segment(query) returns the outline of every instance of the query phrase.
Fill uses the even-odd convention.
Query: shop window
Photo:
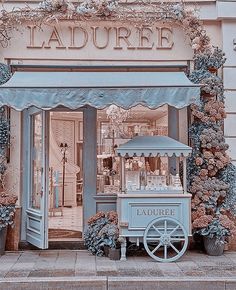
[[[97,151],[97,194],[112,194],[120,191],[120,159],[116,153],[116,148],[120,145],[128,141],[136,136],[168,135],[168,106],[166,105],[154,110],[152,110],[142,106],[137,106],[129,110],[123,110],[113,105],[103,110],[99,110],[97,116],[98,135],[97,138],[98,142]],[[153,172],[156,170],[156,174],[165,174],[168,168],[167,159],[164,157],[155,159],[151,157],[146,158],[134,158],[127,160],[126,165],[138,172],[142,168],[136,168],[142,165],[144,165]],[[129,173],[134,175],[132,179],[139,179],[134,181],[140,183],[140,175],[141,174]]]

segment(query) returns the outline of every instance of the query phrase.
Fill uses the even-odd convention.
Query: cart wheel
[[[162,262],[170,262],[175,261],[182,256],[185,252],[187,248],[188,242],[188,236],[186,231],[183,225],[177,220],[173,218],[167,217],[162,217],[156,219],[149,223],[144,233],[144,246],[147,252],[151,257],[157,261]]]

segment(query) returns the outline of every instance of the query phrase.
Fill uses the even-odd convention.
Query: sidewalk
[[[122,290],[137,289],[168,290],[172,289],[193,290],[236,290],[236,252],[225,252],[224,256],[216,257],[208,256],[204,254],[189,251],[178,261],[174,263],[157,263],[148,256],[136,257],[128,257],[128,261],[113,261],[104,257],[97,257],[93,256],[86,251],[56,250],[48,250],[44,251],[7,252],[6,255],[0,257],[0,289],[8,290],[9,289],[25,290],[34,289],[68,290],[75,289],[111,289]]]

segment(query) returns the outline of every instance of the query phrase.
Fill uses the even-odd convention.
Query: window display
[[[98,111],[98,129],[97,142],[98,140],[97,161],[98,165],[97,170],[97,190],[98,194],[113,194],[121,191],[120,174],[121,168],[120,159],[117,155],[116,150],[119,146],[137,136],[168,135],[168,108],[166,106],[153,110],[140,106],[138,106],[128,110],[125,114],[122,110],[112,106],[112,108]],[[130,180],[127,185],[130,189],[134,188],[138,189],[142,185],[142,189],[147,186],[147,181],[145,177],[145,186],[144,183],[144,176],[141,183],[140,172],[147,169],[147,175],[152,172],[152,175],[161,175],[156,172],[165,172],[168,166],[166,157],[163,157],[160,161],[160,157],[156,162],[152,157],[148,158],[132,158],[127,159],[126,166]],[[118,117],[122,115],[122,118]]]
[[[125,158],[125,177],[126,175],[125,183],[127,191],[143,191],[147,190],[152,191],[157,191],[174,190],[183,191],[183,189],[179,174],[174,175],[170,174],[167,174],[168,170],[167,171],[168,165],[168,161],[166,157],[161,158],[160,156],[155,158],[151,157],[135,157],[133,158]]]
[[[139,193],[152,192],[157,193],[161,192],[170,193],[172,192],[179,193],[186,191],[186,158],[191,152],[191,148],[188,146],[166,136],[138,136],[118,147],[117,152],[121,158],[122,168],[121,176],[122,190],[123,193]],[[168,164],[167,159],[175,157],[177,168],[179,168],[180,159],[183,163],[183,175],[182,177],[184,185],[182,183],[178,172],[174,175],[168,172]]]

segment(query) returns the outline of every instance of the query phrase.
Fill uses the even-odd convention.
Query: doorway
[[[48,235],[49,241],[78,241],[82,239],[83,223],[83,112],[79,111],[73,112],[56,112],[50,112],[49,157],[49,186],[48,209]]]
[[[83,111],[45,111],[32,107],[24,111],[24,171],[22,174],[25,196],[23,203],[22,239],[39,248],[43,249],[47,249],[50,241],[80,241],[82,237],[83,227],[83,198],[84,194],[83,159],[84,138],[83,137]]]

